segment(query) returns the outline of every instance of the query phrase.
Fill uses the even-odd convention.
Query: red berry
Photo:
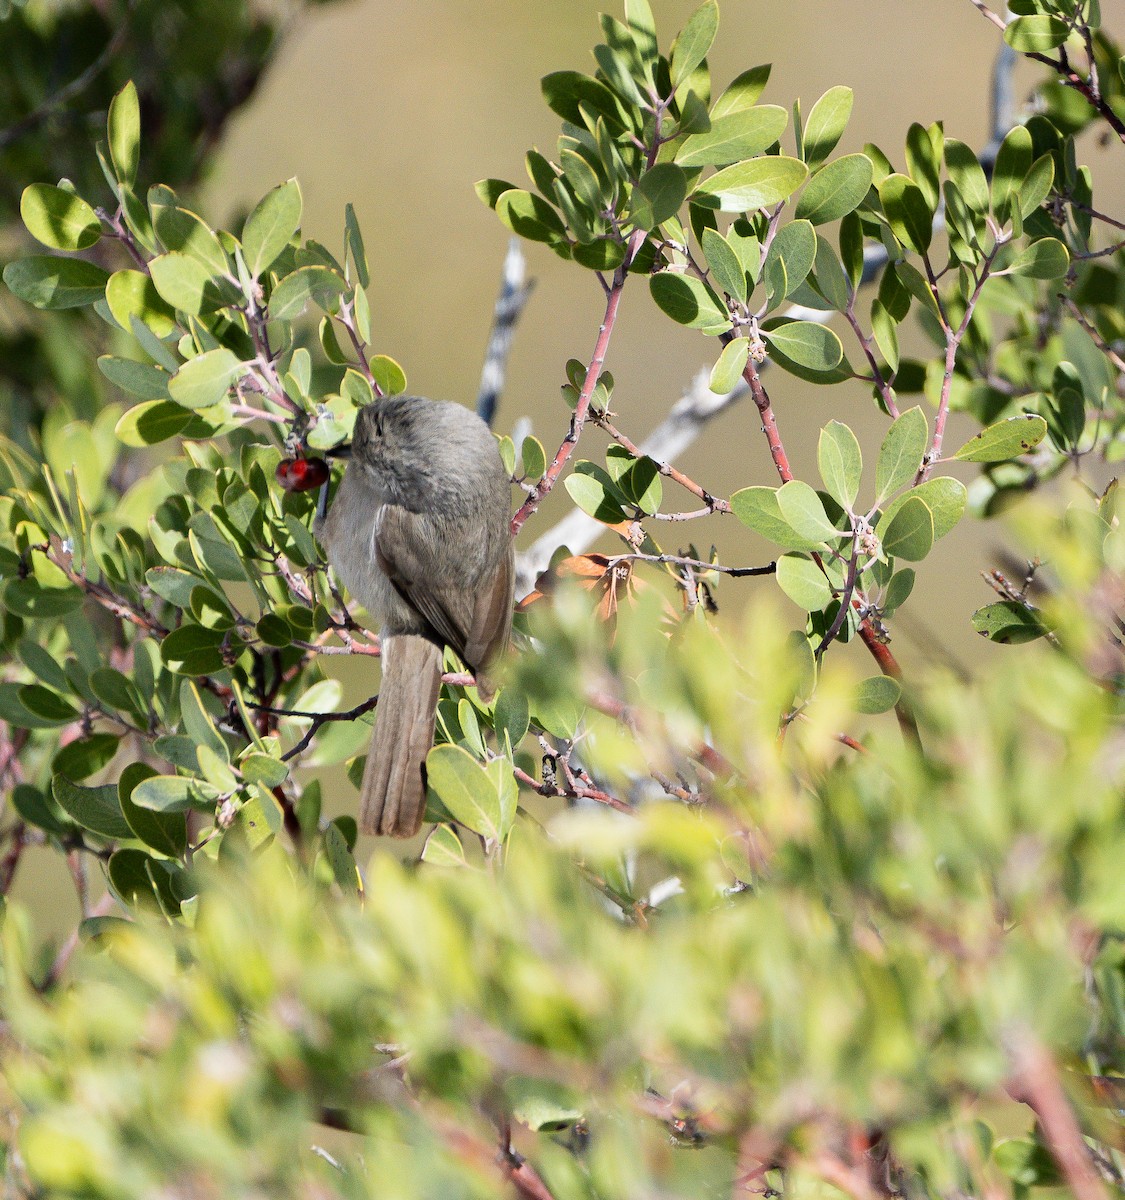
[[[279,483],[284,490],[292,492],[313,490],[319,487],[329,479],[330,468],[324,459],[318,457],[306,458],[283,459],[276,468],[276,476]]]

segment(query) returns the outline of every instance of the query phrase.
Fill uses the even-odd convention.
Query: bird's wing
[[[436,581],[447,565],[448,547],[439,543],[440,536],[426,517],[389,503],[383,506],[375,522],[375,547],[378,563],[403,600],[428,624],[435,639],[450,647],[476,672],[504,642],[511,605],[513,570],[510,551],[492,579],[486,580],[483,590],[458,579],[438,587]]]

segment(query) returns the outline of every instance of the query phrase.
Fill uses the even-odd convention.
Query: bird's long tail
[[[427,639],[413,635],[396,635],[383,638],[382,659],[383,674],[374,732],[362,781],[359,822],[362,832],[409,838],[417,833],[424,817],[426,794],[425,758],[433,742],[436,706],[442,675],[442,650]]]

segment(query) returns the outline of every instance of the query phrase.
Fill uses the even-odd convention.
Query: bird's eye
[[[375,413],[373,417],[374,435],[381,437],[383,433],[381,414]]]

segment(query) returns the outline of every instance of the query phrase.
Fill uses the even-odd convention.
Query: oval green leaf
[[[843,358],[843,346],[835,332],[820,323],[806,321],[784,322],[769,330],[762,329],[763,336],[770,345],[779,351],[795,365],[815,371],[829,371],[838,366]]]
[[[88,203],[72,192],[48,184],[32,184],[21,193],[20,214],[27,229],[38,241],[52,249],[67,251],[82,250],[95,244],[101,237],[100,222],[94,210]]]
[[[866,197],[873,181],[874,168],[866,155],[858,153],[844,156],[824,166],[812,175],[798,200],[795,215],[818,225],[839,219],[856,209]]]
[[[699,205],[730,213],[744,213],[779,203],[793,194],[808,177],[808,168],[799,160],[783,156],[768,156],[734,164],[718,172],[697,189],[692,198]]]

